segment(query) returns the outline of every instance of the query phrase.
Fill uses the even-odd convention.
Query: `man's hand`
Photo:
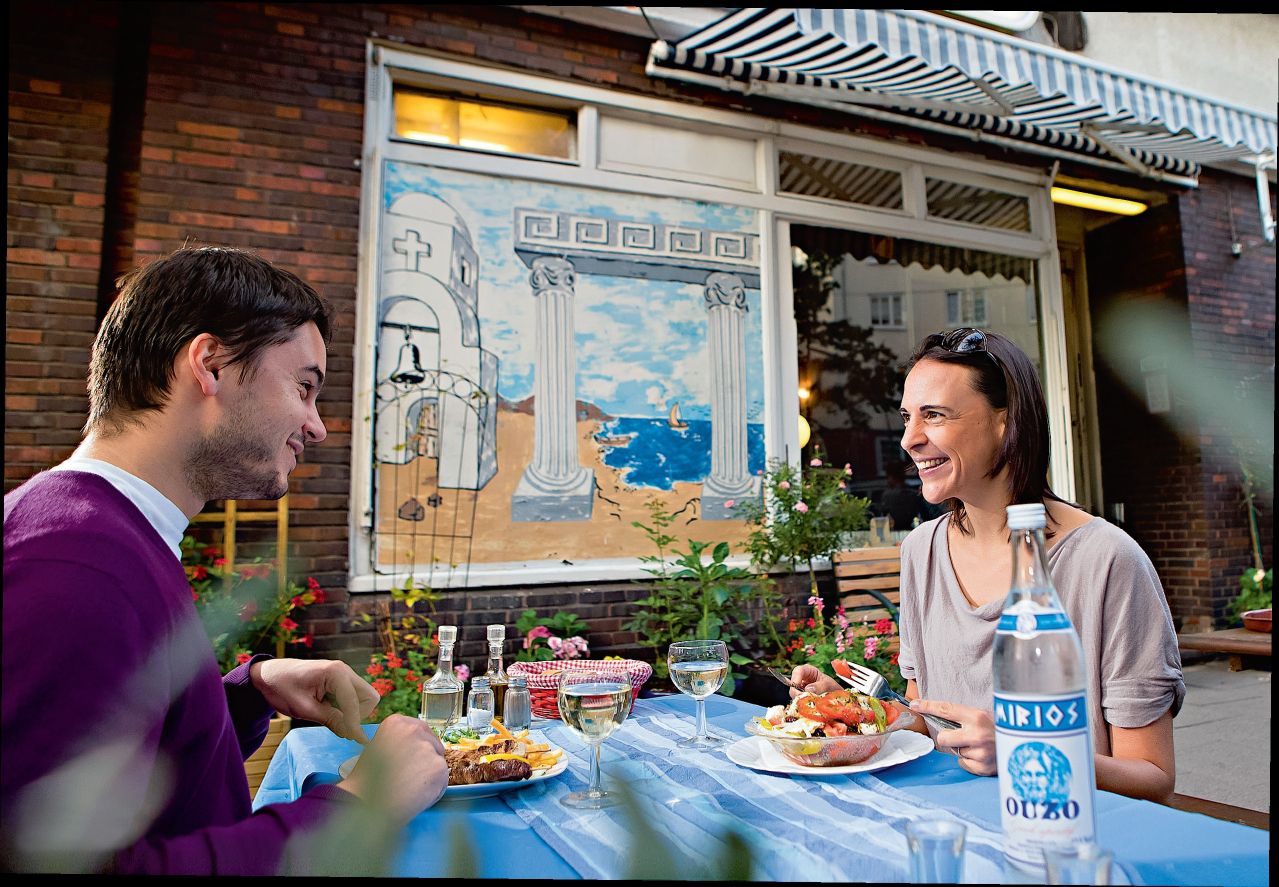
[[[976,775],[992,776],[997,773],[993,712],[943,701],[914,699],[910,706],[912,711],[945,717],[962,725],[960,729],[939,731],[935,738],[937,749],[955,754],[962,768]]]
[[[393,818],[402,825],[439,800],[448,784],[448,769],[442,744],[431,728],[417,718],[396,714],[387,717],[379,726],[370,744],[363,750],[350,776],[338,785]]]
[[[345,663],[337,660],[270,659],[257,662],[251,667],[250,678],[253,685],[276,710],[287,716],[323,724],[338,736],[363,742],[367,741],[360,722],[375,709],[381,697]]]
[[[840,689],[840,685],[834,679],[824,674],[814,666],[806,664],[795,667],[790,679],[809,693],[818,694]],[[796,697],[802,692],[792,687],[790,693],[791,699]]]

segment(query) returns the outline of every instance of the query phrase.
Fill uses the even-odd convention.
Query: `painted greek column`
[[[594,494],[594,473],[580,464],[577,439],[576,394],[576,368],[573,309],[574,297],[574,266],[564,258],[542,256],[532,261],[529,280],[536,300],[537,333],[534,396],[535,439],[533,459],[521,478],[512,499],[512,519],[518,521],[556,520],[561,521],[586,520],[590,518]]]
[[[712,435],[711,456],[711,472],[704,482],[701,500],[703,520],[730,519],[736,517],[728,503],[759,496],[759,480],[749,473],[746,411],[747,395],[743,317],[747,310],[745,284],[738,275],[714,271],[705,280],[705,299],[708,310],[708,339],[710,366]]]

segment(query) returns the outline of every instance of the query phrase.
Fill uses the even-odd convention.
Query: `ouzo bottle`
[[[1095,840],[1093,743],[1088,721],[1086,667],[1082,645],[1059,599],[1048,572],[1044,538],[1046,515],[1042,502],[1007,507],[1012,553],[1012,584],[998,623],[993,648],[993,691],[999,791],[1006,860],[1022,872],[1043,873],[1043,848]]]

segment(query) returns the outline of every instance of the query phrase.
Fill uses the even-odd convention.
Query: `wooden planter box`
[[[244,762],[251,798],[255,796],[256,792],[262,781],[272,757],[284,736],[291,728],[291,718],[277,714],[270,721],[268,732],[261,747]]]

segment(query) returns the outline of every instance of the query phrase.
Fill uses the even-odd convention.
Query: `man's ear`
[[[214,396],[218,394],[221,381],[221,376],[229,357],[226,347],[213,334],[203,333],[193,339],[187,346],[183,364],[205,396]]]

